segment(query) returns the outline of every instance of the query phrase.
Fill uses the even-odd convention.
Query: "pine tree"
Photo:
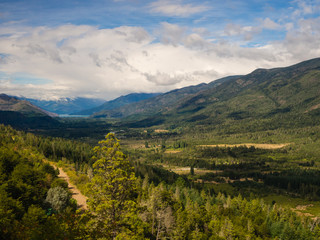
[[[104,140],[99,142],[99,146],[95,147],[94,150],[95,154],[93,168],[94,173],[93,177],[88,185],[89,199],[89,208],[93,214],[93,218],[91,222],[91,227],[95,230],[97,235],[96,238],[113,239],[120,236],[126,238],[134,235],[133,225],[137,223],[137,219],[133,224],[132,219],[137,217],[135,216],[136,206],[134,195],[136,192],[136,178],[134,174],[134,170],[126,156],[121,152],[119,143],[114,134],[109,133]]]

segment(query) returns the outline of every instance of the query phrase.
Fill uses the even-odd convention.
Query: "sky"
[[[67,0],[23,0],[0,0],[0,92],[12,95],[40,99],[52,100],[68,97],[73,98],[78,97],[101,98],[108,100],[134,92],[164,92],[187,86],[210,82],[225,76],[247,74],[259,68],[285,67],[312,58],[320,57],[320,0],[223,0],[196,1],[192,0]]]

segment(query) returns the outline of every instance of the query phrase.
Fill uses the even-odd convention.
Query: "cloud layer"
[[[62,24],[55,26],[33,26],[16,23],[7,22],[0,25],[0,86],[1,92],[29,97],[50,99],[64,97],[98,97],[110,99],[132,92],[162,92],[181,87],[212,81],[221,77],[238,74],[246,74],[257,68],[267,68],[285,66],[304,60],[320,56],[320,17],[314,14],[319,8],[320,4],[316,2],[295,1],[301,8],[292,10],[284,16],[280,15],[276,18],[271,16],[259,18],[253,24],[229,21],[221,25],[219,29],[214,29],[205,26],[196,28],[194,24],[189,25],[164,21],[158,23],[156,27],[151,30],[147,27],[139,26],[122,26],[111,28],[104,28],[87,24]],[[205,4],[197,5],[193,2],[159,0],[148,5],[146,9],[149,13],[183,18],[210,10]],[[263,37],[271,33],[276,39]]]

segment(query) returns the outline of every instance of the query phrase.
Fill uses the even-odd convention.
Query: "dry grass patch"
[[[179,153],[182,151],[180,150],[166,150],[165,153],[172,154]]]
[[[225,144],[207,145],[198,145],[201,147],[225,147],[223,148],[230,147],[237,147],[244,146],[248,147],[248,148],[253,146],[253,147],[261,149],[279,149],[284,147],[290,145],[290,143],[276,144],[263,144],[247,143],[244,143],[240,144]]]
[[[158,129],[154,130],[154,132],[159,133],[166,133],[170,131],[162,129],[161,129]]]
[[[319,108],[320,108],[320,104],[318,104],[311,107],[311,108],[305,111],[305,113],[315,110]]]

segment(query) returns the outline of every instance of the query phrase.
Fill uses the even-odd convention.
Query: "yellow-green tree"
[[[119,143],[114,134],[109,133],[104,140],[99,142],[99,146],[94,148],[95,155],[94,158],[93,170],[94,174],[88,186],[88,191],[90,195],[89,202],[88,204],[93,216],[90,226],[94,230],[95,238],[112,239],[127,239],[131,237],[137,238],[137,221],[135,196],[136,194],[136,178],[134,174],[134,170],[129,161],[126,155],[121,152]]]

